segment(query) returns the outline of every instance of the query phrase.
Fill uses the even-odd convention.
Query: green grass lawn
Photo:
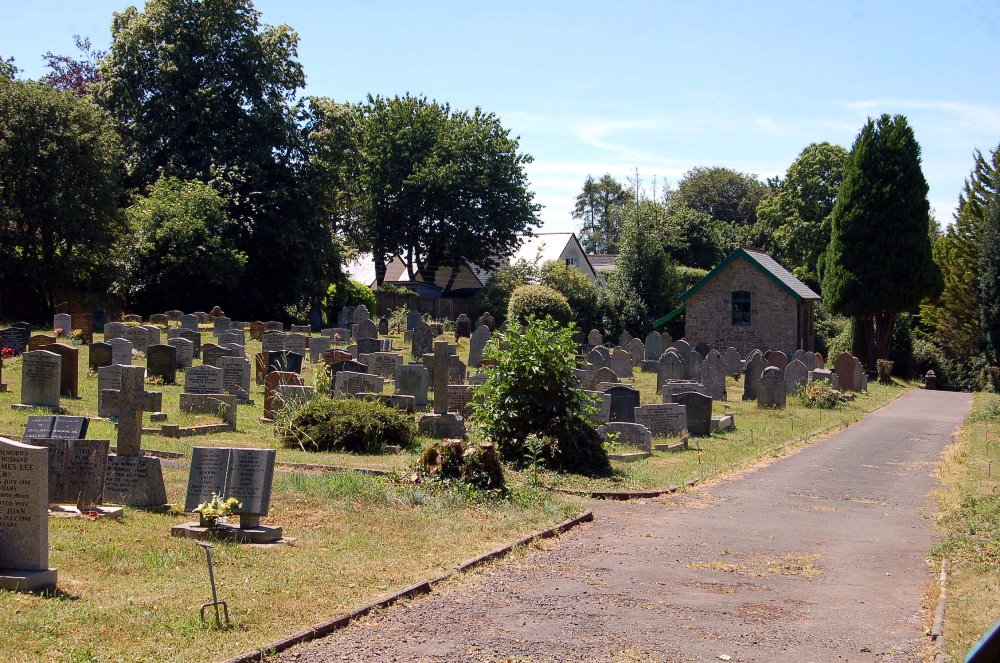
[[[939,522],[947,537],[934,548],[935,560],[947,559],[949,563],[948,591],[944,627],[946,656],[948,661],[961,661],[975,643],[1000,617],[1000,606],[996,599],[1000,589],[1000,394],[976,393],[973,411],[957,435],[955,443],[945,451],[940,471],[940,487],[938,499],[942,512]]]

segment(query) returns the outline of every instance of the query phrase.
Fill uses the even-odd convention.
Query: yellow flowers
[[[200,513],[202,518],[206,519],[219,518],[230,515],[240,509],[242,505],[236,498],[230,497],[224,501],[217,493],[213,493],[211,499],[198,505],[194,512]]]

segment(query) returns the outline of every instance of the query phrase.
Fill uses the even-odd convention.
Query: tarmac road
[[[277,660],[299,663],[329,661],[920,661],[927,645],[921,603],[923,590],[937,575],[924,559],[935,541],[931,495],[938,456],[967,413],[971,400],[967,394],[914,390],[855,425],[788,456],[695,493],[639,503],[594,503],[595,521],[562,537],[551,549],[531,551],[522,558],[441,587],[434,594],[403,603],[330,636],[285,652]]]

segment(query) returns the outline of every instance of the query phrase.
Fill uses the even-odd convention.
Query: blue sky
[[[264,23],[291,25],[301,36],[299,55],[308,78],[305,93],[358,102],[368,94],[422,93],[460,108],[479,106],[497,114],[535,160],[528,172],[547,232],[577,229],[569,214],[586,176],[608,172],[622,181],[637,168],[646,187],[672,185],[691,167],[721,165],[765,176],[781,175],[806,144],[827,140],[848,148],[867,117],[885,112],[906,114],[921,145],[932,208],[940,221],[949,223],[975,147],[987,152],[1000,144],[1000,90],[994,73],[1000,58],[1000,4],[994,1],[792,2],[430,2],[257,0]],[[73,53],[72,34],[90,36],[98,48],[107,47],[112,13],[134,3],[97,0],[5,1],[0,31],[0,55],[13,56],[28,78],[42,75],[42,53]]]

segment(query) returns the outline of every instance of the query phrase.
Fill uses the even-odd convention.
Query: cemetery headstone
[[[834,364],[834,371],[838,375],[841,391],[848,392],[856,392],[860,390],[860,386],[856,378],[856,359],[849,352],[844,352],[836,357]]]
[[[306,338],[303,334],[296,333],[285,334],[284,341],[284,350],[288,352],[292,352],[300,355],[304,357],[306,354]]]
[[[424,366],[414,364],[396,365],[394,376],[395,392],[399,394],[409,395],[414,398],[415,408],[425,408],[428,403],[429,372]]]
[[[639,367],[644,359],[645,357],[645,350],[644,343],[639,339],[633,339],[625,346],[632,360],[633,367]]]
[[[624,385],[615,385],[604,388],[603,392],[611,397],[611,402],[609,416],[609,422],[619,421],[635,423],[635,408],[640,407],[640,393],[637,389]]]
[[[690,380],[699,381],[701,380],[701,374],[703,359],[702,355],[696,350],[693,350],[688,353],[687,360],[685,364],[685,378]]]
[[[661,334],[655,331],[651,331],[646,337],[644,342],[645,356],[645,360],[655,360],[660,359],[664,350],[663,347]]]
[[[384,316],[379,319],[377,333],[384,336],[389,334],[389,321],[387,317]]]
[[[649,453],[652,448],[652,434],[648,427],[639,423],[633,423],[616,421],[603,424],[597,427],[598,432],[606,441],[613,436],[617,442],[644,452]]]
[[[275,332],[284,333],[284,324],[279,321],[268,321],[264,323],[264,333],[271,332]]]
[[[265,376],[264,383],[264,420],[273,420],[275,413],[275,401],[277,389],[280,385],[302,385],[302,378],[296,373],[284,371],[272,371]]]
[[[476,329],[471,335],[470,340],[469,366],[477,368],[482,360],[484,351],[491,338],[492,334],[488,326],[480,325]]]
[[[421,320],[412,331],[411,336],[411,353],[414,359],[421,359],[423,355],[431,352],[434,340],[434,336],[429,326]]]
[[[112,347],[109,343],[103,342],[89,344],[88,351],[88,365],[90,370],[95,371],[104,366],[110,366],[113,362]]]
[[[373,352],[368,355],[368,365],[371,373],[385,378],[394,378],[398,366],[402,365],[403,357],[399,354],[388,352]]]
[[[434,414],[422,417],[419,424],[420,433],[438,438],[465,438],[465,426],[463,417],[448,412],[448,396],[449,370],[443,370],[451,362],[452,351],[451,346],[445,341],[438,341],[433,343],[434,353],[434,370],[432,378],[434,389],[434,398],[433,402]]]
[[[3,478],[0,482],[0,504],[4,505],[5,517],[0,518],[0,566],[0,589],[19,591],[33,591],[55,587],[57,579],[56,570],[48,567],[48,449],[0,438],[0,465],[3,469]]]
[[[200,394],[219,394],[223,393],[223,374],[222,369],[209,365],[202,365],[193,367],[185,372],[184,389],[183,393]]]
[[[53,316],[53,330],[60,330],[55,334],[59,337],[69,337],[72,330],[72,317],[68,314],[60,313]]]
[[[477,328],[481,326],[485,326],[489,328],[492,333],[496,328],[496,324],[495,320],[492,315],[488,312],[484,312],[477,320],[475,326]]]
[[[718,401],[727,401],[726,374],[723,357],[717,350],[712,349],[706,354],[705,359],[701,366],[701,380],[704,385],[709,396]]]
[[[619,378],[629,378],[633,377],[632,364],[632,359],[630,354],[624,350],[616,350],[611,356],[610,364],[609,366]]]
[[[687,421],[687,428],[689,433],[694,436],[706,436],[711,434],[712,399],[708,396],[695,392],[686,392],[672,396],[675,402],[686,407]]]
[[[762,372],[758,389],[758,396],[757,403],[759,407],[784,409],[786,405],[786,389],[784,371],[780,368],[776,366],[767,366]]]
[[[121,390],[121,365],[114,364],[109,366],[99,368],[97,372],[98,374],[98,416],[107,418],[110,417],[117,417],[117,412],[104,397],[105,392],[109,390]]]
[[[0,348],[10,348],[16,354],[23,353],[27,346],[27,337],[24,336],[22,328],[11,327],[0,331]]]
[[[141,455],[142,412],[147,411],[159,411],[162,407],[162,393],[143,391],[146,368],[139,366],[113,366],[102,370],[116,369],[121,371],[121,389],[104,391],[103,396],[109,406],[117,410],[118,424],[116,454],[108,457],[105,487],[105,500],[112,503],[143,507],[161,507],[168,502],[159,458]]]
[[[176,354],[176,363],[184,370],[191,367],[193,363],[194,349],[194,344],[188,339],[181,337],[167,339],[167,345],[174,347]]]
[[[730,376],[737,377],[742,373],[741,366],[741,359],[739,353],[735,347],[727,347],[723,354],[723,360],[725,373]]]
[[[30,337],[28,341],[27,347],[29,351],[35,351],[57,342],[58,337],[54,335],[40,334],[35,334]]]
[[[673,350],[668,350],[663,353],[659,360],[659,365],[657,373],[657,392],[661,391],[664,384],[670,380],[684,380],[684,365],[678,353]]]
[[[27,351],[22,356],[21,397],[21,404],[39,407],[58,408],[60,404],[61,376],[63,361],[61,356],[48,350]]]
[[[384,380],[379,376],[369,373],[356,372],[345,370],[339,370],[334,379],[334,396],[357,396],[364,393],[382,393],[384,388]]]
[[[632,335],[625,329],[619,337],[618,344],[626,349],[633,339]]]
[[[48,501],[52,504],[78,504],[87,507],[102,504],[110,444],[109,440],[91,440],[67,438],[50,438],[31,443],[48,447]]]
[[[233,351],[227,348],[210,343],[206,343],[203,347],[203,365],[210,366],[218,366],[219,360],[223,357],[234,356]]]
[[[618,376],[609,367],[600,367],[591,375],[591,388],[595,390],[600,390],[600,385],[605,384],[615,384],[620,383]]]
[[[635,408],[634,419],[637,424],[641,424],[648,428],[652,435],[656,437],[663,436],[674,436],[682,434],[687,429],[687,421],[686,406],[674,403],[645,404]]]
[[[421,320],[421,316],[419,312],[414,310],[408,310],[407,316],[406,327],[407,331],[412,331],[415,327]]]
[[[285,350],[285,335],[283,332],[273,331],[265,331],[262,337],[262,352],[279,352]]]
[[[447,388],[448,394],[448,408],[449,412],[457,413],[464,418],[468,418],[472,415],[473,407],[473,387],[469,385],[459,384],[449,384]]]
[[[827,382],[833,390],[840,390],[840,385],[839,376],[834,372],[828,369],[816,369],[809,372],[808,382],[819,382],[817,381]]]
[[[165,314],[153,314],[149,316],[149,323],[156,326],[167,327],[169,320],[168,316]]]
[[[186,314],[181,316],[181,328],[195,332],[199,332],[198,323],[199,325],[199,320],[198,316],[191,314]]]
[[[772,350],[764,354],[765,361],[767,365],[779,368],[783,370],[787,365],[789,360],[785,353],[779,350]]]
[[[372,320],[365,318],[356,323],[357,327],[356,328],[355,337],[357,340],[366,339],[376,339],[378,336],[378,330],[376,325]]]
[[[742,400],[747,401],[753,401],[757,400],[760,377],[766,365],[762,355],[759,353],[752,353],[750,357],[748,358],[744,372],[744,390]]]
[[[250,338],[255,341],[260,341],[262,336],[264,332],[264,323],[261,321],[252,321],[249,327],[250,334]]]
[[[232,357],[225,357],[220,359],[218,368],[222,371],[223,392],[236,396],[241,402],[248,402],[250,398],[250,362],[246,358]]]
[[[470,338],[472,331],[470,318],[464,313],[458,316],[455,323],[455,334],[456,338]]]
[[[259,518],[268,515],[271,496],[276,454],[273,449],[259,449],[212,447],[194,447],[192,451],[191,466],[185,500],[185,511],[191,512],[215,494],[224,499],[234,498],[242,504],[238,513],[240,520],[241,540],[251,543],[268,543],[281,539],[282,527],[261,527]],[[172,534],[184,536],[174,528]]]
[[[311,339],[309,344],[310,362],[315,364],[322,360],[323,355],[331,349],[332,342],[330,337],[319,336]]]
[[[176,380],[177,358],[177,351],[172,345],[159,344],[149,346],[146,353],[147,359],[147,370],[150,376],[162,379],[165,384],[174,384]]]
[[[133,344],[125,338],[113,338],[109,343],[112,348],[112,364],[128,365],[132,365],[132,358]]]
[[[803,362],[797,359],[792,359],[784,370],[784,377],[786,392],[789,395],[795,395],[801,387],[805,386],[808,376],[809,370]]]
[[[587,342],[588,346],[592,347],[601,346],[603,343],[603,337],[599,330],[594,329],[590,331],[588,335]]]
[[[231,319],[224,316],[219,316],[214,318],[213,323],[213,335],[217,338],[224,332],[229,331],[231,326]]]
[[[711,348],[708,344],[703,341],[699,341],[695,346],[694,350],[704,359],[707,355]]]

